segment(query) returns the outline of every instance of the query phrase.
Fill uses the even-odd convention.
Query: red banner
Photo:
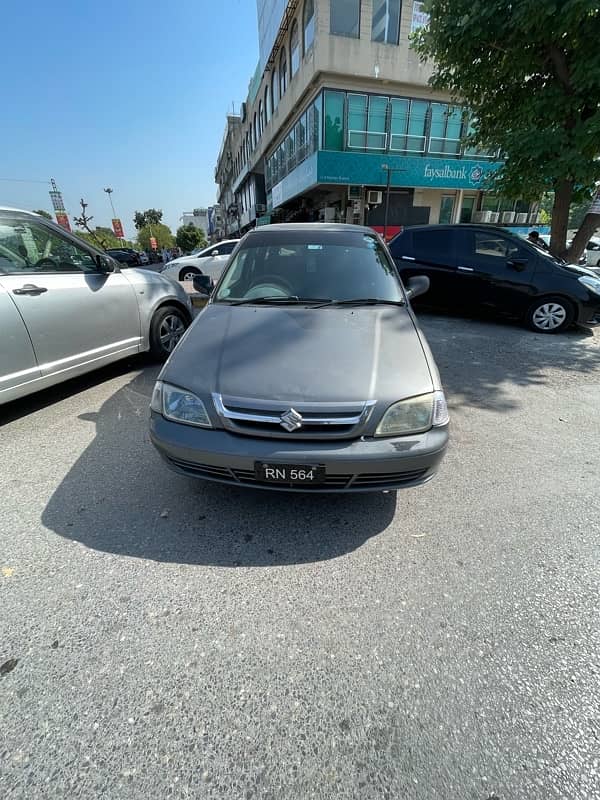
[[[56,212],[56,219],[58,224],[65,229],[71,233],[71,228],[69,219],[67,214],[62,212]]]
[[[122,223],[120,219],[112,219],[112,225],[114,234],[117,238],[124,239],[124,233]]]

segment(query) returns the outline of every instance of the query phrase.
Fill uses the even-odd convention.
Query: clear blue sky
[[[165,222],[175,229],[182,211],[215,203],[214,169],[224,130],[226,112],[246,99],[248,84],[258,61],[256,0],[104,0],[97,2],[35,0],[3,3],[1,15],[2,44],[0,56],[4,116],[0,125],[0,177],[39,180],[56,179],[70,214],[78,213],[80,196],[86,199],[95,224],[110,225],[111,211],[103,187],[112,186],[115,206],[129,236],[134,234],[132,219],[134,209],[163,208]],[[45,184],[0,182],[0,205],[52,210]]]

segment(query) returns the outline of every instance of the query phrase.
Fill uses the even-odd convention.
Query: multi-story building
[[[382,232],[387,218],[388,237],[405,225],[476,220],[527,225],[531,220],[529,204],[504,201],[483,191],[486,176],[501,164],[493,155],[465,146],[464,139],[472,122],[466,109],[452,105],[449,96],[429,86],[431,70],[410,46],[409,35],[428,20],[419,1],[409,0],[257,0],[259,27],[260,61],[239,115],[230,115],[215,174],[229,235],[269,221],[317,220],[365,223]]]
[[[190,212],[183,212],[181,218],[182,224],[186,225],[191,224],[200,230],[202,230],[206,237],[208,233],[209,225],[209,208],[197,208]]]

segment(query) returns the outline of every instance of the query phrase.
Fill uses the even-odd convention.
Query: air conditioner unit
[[[492,223],[498,223],[500,218],[500,213],[498,212],[490,212],[490,217],[489,221]]]
[[[529,224],[532,225],[537,225],[539,222],[539,215],[537,211],[536,213],[530,214],[529,217]]]
[[[491,220],[491,213],[493,212],[487,211],[476,211],[473,216],[473,221],[477,223],[489,223]]]
[[[266,205],[262,204],[256,204],[256,214],[259,215],[266,213],[267,208]]]
[[[513,223],[515,220],[515,216],[516,216],[514,212],[502,212],[502,223],[506,224],[509,223]]]
[[[335,222],[336,218],[336,207],[326,207],[322,209],[323,215],[323,222]]]
[[[528,215],[527,213],[517,213],[516,216],[516,220],[515,218],[516,223],[522,225],[527,225]]]
[[[371,190],[367,192],[367,205],[379,205],[382,203],[383,193],[382,191],[377,191]]]

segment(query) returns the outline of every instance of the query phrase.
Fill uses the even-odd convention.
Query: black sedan
[[[135,251],[131,249],[115,249],[111,248],[106,251],[111,257],[120,263],[125,267],[135,267],[141,265],[141,260],[139,254]]]
[[[390,244],[391,253],[404,281],[416,275],[427,275],[430,280],[430,289],[426,297],[427,304],[445,308],[473,310],[480,308],[488,308],[510,313],[526,322],[531,329],[543,333],[557,333],[575,323],[587,326],[600,325],[600,279],[590,270],[563,262],[502,228],[488,225],[461,225],[415,226],[407,229],[394,238]]]

